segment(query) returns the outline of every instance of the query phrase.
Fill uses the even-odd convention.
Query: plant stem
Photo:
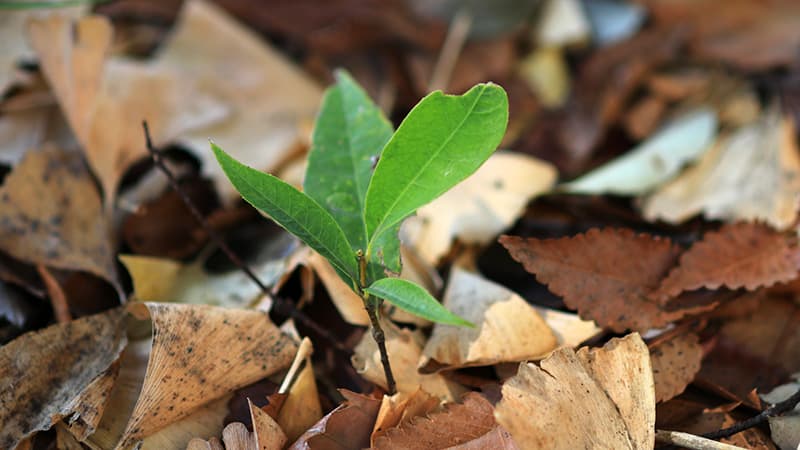
[[[372,296],[365,291],[366,285],[366,270],[367,262],[364,254],[362,250],[358,250],[356,255],[358,260],[359,268],[359,287],[358,291],[362,298],[371,323],[372,335],[378,347],[387,385],[387,390],[389,395],[394,395],[396,392],[396,385],[388,356],[385,335],[380,324],[379,317],[382,299]]]

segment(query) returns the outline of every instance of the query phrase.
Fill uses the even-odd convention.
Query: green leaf
[[[461,96],[449,96],[437,91],[427,96],[411,111],[383,150],[380,160],[372,177],[366,196],[365,217],[369,239],[367,255],[375,251],[375,238],[423,205],[428,203],[476,171],[498,146],[505,132],[508,116],[508,101],[505,91],[499,86],[490,83],[477,85]]]
[[[336,71],[337,85],[327,90],[315,126],[304,184],[304,192],[330,213],[342,227],[354,252],[360,249],[366,252],[367,236],[363,213],[366,195],[374,165],[382,149],[392,136],[393,128],[391,124],[363,90],[345,71]]]
[[[210,144],[219,163],[234,186],[245,200],[258,209],[268,214],[274,221],[304,242],[331,262],[340,275],[345,275],[352,280],[357,280],[358,273],[356,259],[341,228],[330,214],[312,199],[292,186],[273,176],[249,167],[235,160],[215,144]]]
[[[412,282],[398,278],[384,278],[375,282],[364,290],[369,294],[381,298],[406,311],[432,321],[444,324],[474,327],[472,323],[450,312],[443,306],[423,288]]]

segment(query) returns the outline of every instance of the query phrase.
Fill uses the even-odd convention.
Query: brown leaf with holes
[[[699,343],[698,336],[693,333],[684,333],[675,335],[668,339],[659,342],[650,349],[650,355],[655,387],[655,394],[656,402],[663,402],[681,394],[692,381],[700,369],[703,355],[703,350]]]
[[[455,446],[464,445],[494,431],[498,426],[494,418],[494,409],[490,402],[478,393],[472,392],[465,395],[462,403],[451,403],[446,405],[443,411],[431,414],[426,417],[418,417],[395,428],[387,430],[385,434],[375,441],[375,449],[387,449],[420,450],[436,448],[449,448]]]
[[[567,306],[578,311],[582,318],[594,320],[598,325],[620,332],[629,329],[644,331],[650,328],[663,326],[686,315],[690,310],[665,311],[647,297],[677,260],[679,249],[668,240],[644,234],[635,234],[631,229],[591,229],[587,233],[567,238],[541,240],[533,238],[527,239],[511,236],[502,236],[499,240],[508,250],[512,257],[519,262],[553,293],[562,296]]]
[[[658,291],[652,295],[663,302],[675,297],[682,292],[695,290],[703,288],[716,289],[723,287],[734,289],[744,288],[751,291],[763,287],[796,279],[800,266],[800,248],[795,237],[788,234],[776,231],[766,225],[755,223],[739,223],[722,226],[718,231],[706,233],[702,239],[681,255],[679,263],[662,282]]]
[[[379,399],[342,389],[340,391],[346,400],[308,430],[289,448],[293,450],[304,450],[308,449],[323,450],[344,450],[369,447],[370,443],[370,437],[381,403]]]

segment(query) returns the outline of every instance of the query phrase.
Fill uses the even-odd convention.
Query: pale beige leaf
[[[118,308],[103,313],[56,325],[20,336],[0,349],[0,424],[0,448],[12,449],[23,439],[38,431],[48,429],[62,418],[69,417],[79,410],[77,398],[98,379],[119,356],[127,342],[124,324],[125,312]]]
[[[502,389],[503,398],[496,407],[495,414],[498,423],[509,431],[521,449],[567,449],[584,448],[639,449],[652,448],[654,444],[655,406],[653,382],[648,350],[638,334],[634,333],[622,339],[614,339],[601,349],[581,349],[577,354],[571,349],[560,349],[541,362],[541,368],[529,362],[522,364],[517,375],[505,383]]]
[[[323,416],[311,358],[313,350],[309,338],[304,338],[301,343],[295,356],[289,371],[282,382],[279,393],[285,395],[277,417],[277,423],[283,431],[288,442],[293,442],[309,428],[320,420]]]
[[[190,441],[198,436],[205,437],[224,435],[224,420],[228,413],[228,403],[231,396],[227,395],[223,397],[206,404],[195,410],[187,416],[170,424],[144,439],[141,445],[141,450],[182,450],[188,447]]]
[[[374,446],[376,439],[386,434],[387,431],[409,421],[415,417],[427,415],[437,409],[440,404],[440,399],[426,392],[420,388],[413,393],[399,392],[392,396],[384,395],[378,413],[373,429],[371,437],[371,444]]]
[[[506,362],[513,362],[537,358],[555,349],[559,345],[556,336],[536,310],[516,294],[477,275],[456,267],[451,272],[449,284],[442,303],[456,314],[474,323],[476,328],[460,327],[436,324],[423,352],[427,363],[429,359],[438,369],[491,365]]]
[[[449,251],[452,240],[458,238],[461,242],[484,244],[488,243],[517,220],[530,200],[551,188],[557,177],[556,169],[548,163],[526,155],[507,152],[496,152],[474,174],[429,204],[419,209],[417,215],[407,220],[401,233],[426,263],[434,264]]]
[[[259,450],[281,450],[288,442],[288,438],[279,424],[268,414],[261,409],[257,407],[248,399],[249,406],[255,439],[256,448]]]
[[[701,159],[696,166],[690,168],[677,178],[664,186],[643,202],[643,214],[649,220],[663,220],[673,223],[679,223],[701,212],[706,218],[730,221],[744,221],[761,220],[779,229],[784,229],[794,222],[800,195],[800,158],[795,140],[794,125],[789,117],[782,118],[778,110],[774,108],[762,115],[760,120],[737,130],[729,136],[718,139],[715,145]]]
[[[420,332],[413,332],[404,328],[402,329],[381,317],[383,330],[386,338],[386,345],[392,370],[396,381],[398,392],[412,393],[421,388],[427,392],[443,400],[450,401],[457,399],[460,394],[464,392],[464,388],[438,374],[420,374],[417,369],[421,358],[424,338]],[[377,345],[369,332],[364,335],[354,351],[351,361],[355,369],[366,379],[387,390],[387,385]]]
[[[537,306],[533,307],[549,326],[556,337],[557,341],[559,347],[576,347],[583,342],[599,334],[602,330],[593,320],[582,320],[578,314],[565,312]]]
[[[239,422],[235,422],[226,426],[222,434],[223,438],[222,439],[225,446],[226,450],[252,450],[256,447],[255,437],[252,433],[248,431],[246,426]]]

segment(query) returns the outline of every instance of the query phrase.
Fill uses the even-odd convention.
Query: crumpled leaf
[[[498,426],[493,415],[494,409],[489,401],[476,392],[471,392],[465,395],[462,403],[450,403],[446,404],[443,411],[433,413],[425,417],[416,417],[398,427],[387,430],[384,435],[375,440],[374,449],[420,449],[449,448],[461,445],[466,445],[493,431]]]
[[[304,141],[303,122],[312,122],[322,99],[322,89],[312,80],[256,35],[235,21],[217,6],[205,1],[194,0],[186,2],[179,21],[172,36],[156,56],[154,66],[173,70],[181,75],[181,79],[194,81],[205,92],[213,93],[230,111],[224,120],[181,133],[178,140],[191,148],[201,161],[203,174],[214,181],[224,200],[230,201],[239,197],[218,164],[208,144],[209,136],[237,160],[251,167],[271,172],[294,151],[299,142]]]
[[[560,187],[570,193],[592,194],[612,193],[622,195],[636,195],[648,192],[676,175],[685,164],[699,157],[711,144],[716,133],[717,121],[715,112],[706,108],[701,108],[682,115],[676,118],[634,149],[596,169]]]
[[[252,310],[229,309],[210,306],[156,303],[142,303],[131,306],[133,313],[141,318],[150,317],[153,322],[153,342],[142,387],[119,443],[121,447],[131,445],[189,414],[201,406],[233,390],[263,378],[289,365],[297,346],[270,322],[265,313]]]
[[[496,152],[472,175],[429,204],[419,209],[417,215],[405,221],[401,231],[405,239],[428,264],[436,264],[440,258],[448,252],[452,240],[456,238],[465,243],[486,244],[517,220],[530,200],[549,189],[555,181],[557,174],[553,166],[543,161],[521,154],[505,152]]]
[[[253,431],[256,441],[256,448],[259,450],[280,450],[288,443],[288,439],[281,427],[271,416],[248,400],[251,414],[251,420],[253,424]]]
[[[502,236],[499,240],[508,250],[512,257],[519,262],[552,292],[562,297],[569,308],[578,310],[582,318],[594,320],[599,325],[620,332],[628,328],[641,331],[662,326],[689,313],[689,309],[669,311],[661,309],[657,303],[646,299],[677,261],[679,249],[668,240],[643,234],[636,234],[629,229],[590,229],[587,233],[566,238],[538,240],[534,238],[526,239],[510,236]]]
[[[516,362],[540,357],[556,348],[558,344],[556,336],[536,310],[516,294],[477,275],[456,267],[451,272],[448,287],[443,300],[444,306],[475,324],[475,328],[458,327],[436,324],[423,352],[425,357],[424,364],[429,361],[439,368],[456,368],[472,366],[487,366],[505,362]]]
[[[67,323],[54,325],[43,330],[25,334],[0,349],[0,421],[3,425],[0,429],[0,447],[12,449],[23,439],[30,436],[36,431],[49,429],[54,423],[80,410],[76,401],[92,383],[100,377],[119,356],[127,342],[124,324],[125,313],[120,307],[100,314],[86,317]]]
[[[703,354],[703,350],[699,343],[698,336],[693,333],[681,333],[659,342],[649,349],[655,387],[655,396],[656,402],[663,402],[681,394],[692,381],[700,369]]]
[[[762,115],[760,120],[737,130],[731,135],[719,139],[694,167],[688,169],[676,179],[665,185],[645,200],[642,209],[644,217],[650,220],[658,219],[673,223],[679,223],[701,212],[707,219],[719,219],[728,221],[745,220],[762,220],[779,229],[786,229],[795,221],[800,195],[800,157],[795,139],[793,121],[789,118],[781,118],[780,113],[775,109]]]
[[[346,400],[318,422],[289,447],[292,450],[306,450],[322,448],[334,450],[338,449],[345,450],[369,447],[371,430],[377,416],[381,401],[376,398],[341,389],[340,391]]]
[[[110,237],[110,223],[102,211],[101,201],[91,177],[79,155],[74,152],[66,152],[52,146],[46,146],[41,150],[28,152],[23,161],[6,177],[0,191],[0,248],[12,256],[27,262],[68,270],[86,271],[111,283],[119,292],[113,248]]]
[[[776,231],[765,225],[754,223],[738,223],[724,226],[717,231],[705,233],[702,239],[681,255],[679,263],[661,283],[657,293],[653,294],[663,300],[675,297],[682,292],[703,288],[716,289],[722,286],[731,289],[744,288],[751,291],[761,287],[770,286],[776,283],[790,281],[796,278],[800,269],[800,248],[795,237]]]
[[[517,375],[504,384],[502,390],[503,398],[496,406],[495,417],[500,425],[509,430],[521,449],[565,449],[588,448],[641,449],[654,447],[655,407],[654,388],[649,353],[646,346],[636,332],[621,339],[613,339],[602,348],[596,349],[581,348],[577,353],[570,349],[560,349],[541,362],[541,368],[529,363],[521,364]]]

